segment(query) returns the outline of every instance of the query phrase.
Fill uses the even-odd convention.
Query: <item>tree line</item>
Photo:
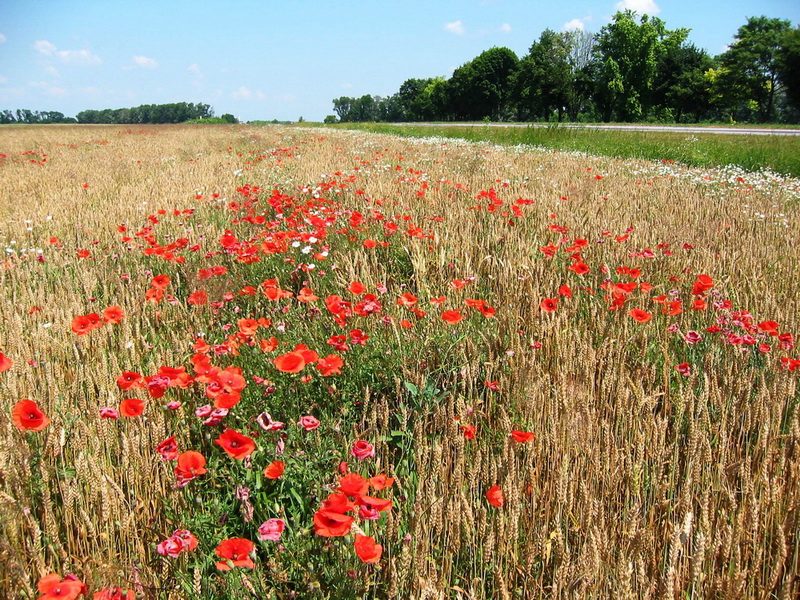
[[[209,104],[180,102],[164,104],[149,104],[128,108],[93,110],[85,110],[78,113],[75,118],[65,117],[62,113],[53,111],[33,111],[25,109],[19,109],[13,112],[9,110],[0,110],[0,124],[15,123],[70,123],[93,124],[153,124],[182,123],[192,120],[207,120],[214,117],[214,110]],[[220,117],[221,122],[234,123],[238,121],[231,115],[226,114]]]
[[[333,108],[340,121],[463,121],[486,120],[618,122],[658,121],[679,123],[707,121],[800,123],[800,28],[793,28],[790,21],[762,16],[748,18],[726,51],[714,57],[688,41],[689,29],[668,30],[663,20],[627,10],[619,12],[597,34],[581,31],[555,32],[547,28],[522,59],[506,47],[493,47],[455,70],[450,78],[407,79],[393,96],[340,97],[333,100]],[[336,116],[330,115],[325,122],[336,122]]]

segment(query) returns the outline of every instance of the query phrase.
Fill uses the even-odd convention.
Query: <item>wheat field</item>
[[[573,153],[310,128],[185,126],[36,126],[0,128],[1,353],[14,364],[0,373],[0,598],[38,599],[37,582],[49,573],[76,575],[91,593],[117,586],[139,598],[750,598],[787,600],[800,594],[800,366],[794,344],[800,313],[800,183],[773,174],[691,169],[669,162],[631,162]],[[362,511],[346,535],[326,537],[315,524],[316,512],[347,470],[368,477],[387,475],[395,484],[370,494],[392,502],[376,519]],[[247,385],[222,423],[204,424],[201,407],[213,398],[197,367],[200,353],[220,368],[239,367]],[[168,437],[208,458],[208,472],[179,488],[174,465],[155,450]],[[253,564],[220,571],[218,545],[227,538],[251,539]],[[244,461],[229,457],[214,439],[227,427],[248,435],[257,447]],[[39,432],[17,426],[11,413],[22,398],[35,401],[51,422]],[[200,545],[175,557],[161,555],[156,546],[177,530],[190,530]],[[277,357],[301,342],[318,353],[301,373],[285,371]],[[125,317],[78,334],[75,318],[119,306]],[[268,516],[286,523],[280,542],[258,540],[257,527]],[[374,563],[352,548],[353,535],[371,536],[381,549]],[[103,419],[102,408],[126,412],[121,402],[135,398],[145,403],[143,415]],[[125,392],[117,381],[123,371],[141,374],[149,383]],[[350,448],[360,439],[374,447],[374,455],[361,459]],[[286,426],[278,432],[258,425],[263,411]],[[278,480],[261,474],[276,459],[287,466]],[[316,431],[297,425],[308,414],[322,422]],[[321,357],[332,353],[344,360],[340,373]],[[159,383],[166,367],[186,370]],[[161,296],[155,277],[170,279]]]

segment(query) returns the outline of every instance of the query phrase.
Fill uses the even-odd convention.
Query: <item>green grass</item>
[[[380,123],[347,123],[333,126],[338,128],[355,129],[402,136],[462,138],[474,141],[486,141],[503,145],[535,145],[562,151],[582,151],[592,154],[627,159],[670,160],[690,166],[713,167],[733,164],[748,170],[768,169],[775,172],[800,177],[800,136],[754,136],[690,133],[676,128],[676,132],[639,132],[565,128],[556,126],[546,128],[451,126],[399,126]]]

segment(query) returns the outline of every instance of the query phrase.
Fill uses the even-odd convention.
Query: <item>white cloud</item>
[[[56,56],[62,63],[70,65],[98,65],[103,63],[100,57],[87,50],[58,50],[56,46],[50,42],[45,40],[38,40],[33,44],[34,49],[44,56]]]
[[[150,69],[154,69],[158,67],[159,63],[155,60],[151,58],[143,56],[133,56],[133,61],[136,66],[143,68]]]
[[[45,72],[54,77],[58,77],[61,75],[60,74],[57,68],[51,65],[47,65],[44,69]]]
[[[511,32],[512,29],[509,23],[503,23],[500,28],[500,32],[507,33]]]
[[[618,11],[631,10],[641,15],[645,14],[652,15],[658,14],[661,10],[654,0],[622,0],[615,5],[615,7]]]
[[[461,20],[456,20],[456,21],[444,24],[444,29],[449,32],[458,35],[462,35],[465,33],[465,29]]]
[[[343,83],[341,87],[345,89],[348,89],[353,88],[353,84],[349,83]]]
[[[203,74],[198,64],[194,63],[187,68],[189,72],[198,77],[202,77],[204,75]]]
[[[61,50],[56,52],[57,55],[62,62],[69,65],[99,65],[103,63],[100,57],[87,50]]]
[[[33,47],[41,54],[48,56],[52,55],[56,50],[56,46],[53,44],[45,40],[40,40],[35,42]]]
[[[3,34],[0,33],[0,43],[4,43],[7,41],[7,37]]]
[[[562,27],[562,31],[576,31],[574,30],[583,31],[584,29],[584,24],[581,19],[575,18],[570,21],[566,22]]]
[[[231,97],[235,99],[251,99],[253,95],[252,91],[248,88],[244,86],[240,86],[236,91],[231,93]]]
[[[0,84],[4,84],[8,82],[8,79],[5,77],[1,75],[0,76]]]

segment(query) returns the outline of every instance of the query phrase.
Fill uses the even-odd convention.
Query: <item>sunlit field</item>
[[[0,598],[31,599],[395,598],[433,599],[534,598],[795,598],[800,592],[800,360],[795,346],[800,316],[800,181],[734,169],[687,168],[669,160],[639,162],[447,139],[410,139],[332,129],[225,126],[45,126],[0,128]]]

